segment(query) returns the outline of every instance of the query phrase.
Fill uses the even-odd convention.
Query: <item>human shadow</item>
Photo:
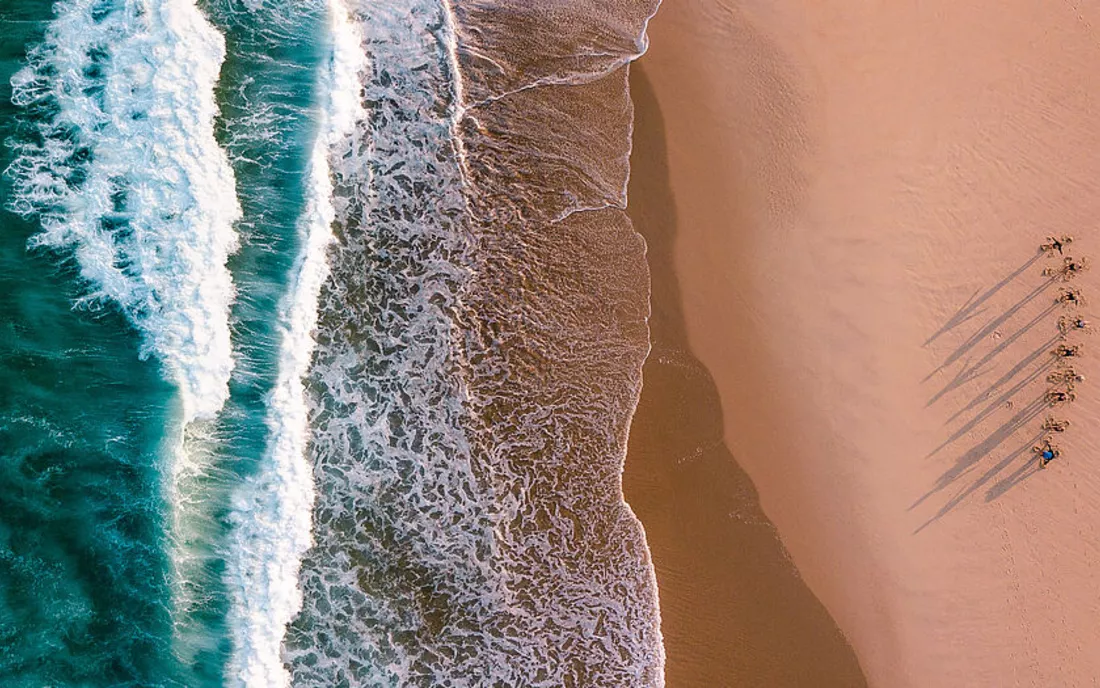
[[[936,514],[915,530],[914,534],[918,533],[950,512],[976,491],[993,479],[1018,459],[1022,455],[1030,453],[1034,443],[1042,437],[1042,433],[1036,433],[1030,439],[1007,455],[996,464],[988,469],[965,489],[953,497],[938,510]],[[985,501],[988,502],[997,496],[1003,495],[1009,489],[1029,476],[1021,471],[1026,471],[1029,466],[1037,465],[1037,461],[1029,460],[1010,477],[999,482],[987,492]]]
[[[986,503],[991,502],[1000,497],[1013,488],[1019,485],[1033,476],[1041,470],[1039,457],[1035,456],[1032,460],[1027,461],[1017,468],[1013,473],[999,481],[986,491],[985,499]]]
[[[946,471],[938,478],[933,487],[911,505],[908,510],[915,509],[928,499],[950,487],[973,471],[981,460],[988,456],[1049,407],[1043,395],[1031,401],[1015,413],[1011,418],[957,458],[953,466]],[[1023,452],[1027,450],[1042,433],[1038,433],[1022,448],[1014,451],[940,508],[933,516],[914,532],[919,532],[948,513],[960,504],[967,496],[993,478]]]
[[[1037,315],[1030,321],[1021,327],[991,350],[975,363],[971,364],[967,362],[951,381],[940,390],[927,402],[926,406],[930,406],[948,393],[969,381],[980,377],[982,369],[1007,348],[1045,319],[1057,308],[1057,304],[1052,304]]]
[[[954,363],[979,343],[992,334],[1002,325],[1017,314],[1021,310],[1055,283],[1054,278],[1047,278],[1044,282],[1030,292],[968,338],[963,344],[958,347],[945,359],[943,363],[929,374],[925,379],[927,380]]]
[[[976,290],[969,300],[938,330],[934,333],[924,342],[925,347],[934,342],[937,338],[981,314],[985,310],[980,308],[983,304],[1016,279],[1039,260],[1043,255],[1040,250],[1005,278],[982,294],[978,296],[980,290]]]
[[[929,407],[933,405],[947,394],[964,385],[985,375],[989,371],[983,371],[980,365],[971,364],[969,360],[961,367],[957,370],[952,378],[926,402],[925,407]]]
[[[942,473],[930,488],[910,505],[909,510],[913,510],[950,488],[958,489],[930,518],[913,532],[917,534],[955,509],[976,491],[996,481],[986,492],[987,501],[1003,494],[1029,475],[1026,469],[1017,468],[1009,477],[1004,475],[1043,433],[1038,432],[1024,445],[1001,456],[1003,445],[1022,435],[1023,429],[1050,405],[1044,394],[1015,409],[1014,399],[1023,394],[1055,366],[1055,359],[1048,353],[1061,337],[1054,334],[1013,364],[948,418],[947,423],[952,425],[966,414],[975,413],[924,457],[930,458],[980,429],[1000,409],[1014,409],[1012,416],[954,459],[954,463]],[[1028,307],[1058,281],[1047,275],[1040,284],[1031,288],[1004,310],[967,335],[935,370],[926,377],[926,381],[967,357],[951,378],[925,404],[931,406],[948,394],[990,373],[996,361],[1037,327],[1051,319],[1059,304],[1053,301],[1044,306]],[[979,296],[977,291],[957,313],[925,343],[930,343],[940,336],[987,311],[992,298],[1015,281],[1044,255],[1038,251],[1013,272]],[[1006,337],[1001,338],[1000,329],[1011,325],[1024,308],[1034,314]],[[996,345],[975,360],[968,355],[991,334],[998,339]]]
[[[991,402],[971,419],[958,429],[946,440],[928,454],[925,458],[930,458],[943,449],[967,434],[990,416],[993,412],[1002,407],[1021,391],[1053,367],[1054,363],[1053,359],[1048,359],[1009,389]],[[1046,351],[1046,346],[1039,350]]]
[[[960,416],[982,403],[1001,387],[1038,359],[1043,359],[1040,368],[1045,371],[1053,367],[1055,361],[1050,355],[1051,348],[1059,341],[1060,337],[1052,336],[1015,365],[988,387],[975,396],[967,405],[957,411],[949,418],[948,423],[953,422]],[[1018,390],[1021,386],[1017,384],[1011,389]]]
[[[680,686],[766,685],[776,688],[811,686],[846,688],[867,685],[854,654],[823,605],[803,582],[762,509],[752,481],[735,460],[725,442],[721,399],[712,375],[690,350],[673,254],[678,219],[670,183],[663,116],[643,62],[631,65],[630,84],[636,108],[628,212],[637,231],[645,238],[651,278],[651,351],[643,370],[643,389],[631,426],[623,480],[625,497],[645,527],[659,586],[668,685]]]

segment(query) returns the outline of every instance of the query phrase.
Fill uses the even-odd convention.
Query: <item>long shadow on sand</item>
[[[1052,304],[1011,335],[973,364],[966,363],[948,384],[939,391],[927,402],[926,406],[930,406],[948,393],[962,385],[984,374],[983,369],[1017,340],[1053,313],[1057,306]],[[996,330],[991,329],[983,334],[983,338]],[[938,369],[943,369],[947,364]]]
[[[1028,400],[1022,407],[1016,408],[1016,398],[1024,395],[1055,366],[1049,351],[1059,339],[1058,334],[1052,334],[966,403],[947,420],[952,424],[968,413],[975,413],[925,457],[930,458],[979,429],[1001,409],[1015,409],[1013,415],[956,458],[954,464],[942,473],[931,488],[910,506],[912,510],[963,481],[970,481],[959,489],[927,520],[914,532],[920,532],[959,506],[979,489],[986,487],[985,501],[992,501],[1031,476],[1038,465],[1030,449],[1042,434],[1037,426],[1018,446],[1007,443],[1020,442],[1021,432],[1050,406],[1043,395]],[[1035,328],[1044,324],[1053,325],[1057,304],[1052,303],[1039,311],[976,361],[965,361],[952,377],[928,402],[929,407],[948,394],[988,373],[997,358]],[[1046,277],[1038,286],[974,331],[925,380],[947,369],[967,353],[1009,324],[1026,307],[1050,288],[1055,281]],[[1038,253],[1007,277],[978,297],[974,297],[926,343],[976,317],[987,309],[979,307],[1015,280],[1042,256]],[[1003,451],[1006,444],[1012,449],[989,466],[983,466],[988,458]],[[1020,463],[1007,477],[1002,475]]]
[[[1054,284],[1054,280],[1049,278],[972,335],[961,345],[947,357],[945,361],[925,378],[926,381],[953,364],[987,337],[996,332],[999,327],[1007,322],[1032,301]],[[1006,347],[1010,342],[1005,341],[998,349],[988,355],[991,357]],[[1035,322],[1054,309],[1052,305],[1048,310],[1039,316]],[[950,386],[935,397],[933,401],[947,391],[954,388]],[[1021,333],[1030,328],[1026,327],[1021,329]],[[973,367],[980,367],[979,363]]]
[[[1041,258],[1041,254],[1037,253],[1001,281],[980,295],[978,289],[965,304],[938,330],[929,337],[924,343],[925,347],[944,334],[980,315],[984,312],[983,304],[1016,279]]]
[[[676,688],[731,686],[854,688],[866,685],[854,654],[826,610],[802,581],[762,509],[750,478],[738,465],[725,444],[721,401],[710,373],[690,352],[682,310],[680,289],[672,261],[677,219],[669,181],[663,117],[643,65],[634,63],[630,80],[636,112],[629,214],[648,245],[648,259],[652,277],[651,353],[644,367],[644,387],[632,425],[623,482],[626,498],[645,526],[659,582],[668,685]]]
[[[1049,405],[1041,395],[1027,404],[1007,421],[961,455],[950,469],[943,473],[932,488],[916,501],[909,509],[915,508],[931,497],[941,492],[979,468],[979,463],[1047,409]],[[953,510],[975,491],[985,485],[1022,456],[1027,455],[1030,459],[1030,449],[1042,433],[1036,432],[996,464],[989,468],[964,489],[953,496],[930,518],[914,532],[918,533]]]
[[[982,422],[1000,408],[1011,402],[1014,397],[1021,392],[1030,384],[1052,369],[1054,365],[1054,360],[1049,354],[1049,348],[1057,338],[1053,338],[1050,342],[1045,343],[1029,355],[1026,360],[1033,360],[1045,356],[1040,364],[1034,367],[1031,371],[1015,384],[995,399],[991,401],[968,421],[959,428],[947,439],[924,458],[930,458],[977,427]],[[978,404],[983,395],[979,395],[976,399],[971,401],[966,408],[972,408]],[[952,416],[952,421],[960,415],[961,411]]]
[[[978,394],[968,403],[951,416],[948,422],[953,422],[965,413],[970,411],[976,406],[984,402],[993,394],[1022,371],[1037,361],[1041,361],[1040,367],[1045,370],[1054,366],[1054,360],[1050,356],[1050,349],[1059,341],[1059,336],[1052,336],[1041,345],[1017,363],[1008,371]],[[1019,383],[1012,388],[1013,394],[1021,389]],[[1001,399],[1002,402],[1008,399]]]

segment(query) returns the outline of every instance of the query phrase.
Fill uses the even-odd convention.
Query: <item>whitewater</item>
[[[278,379],[269,401],[270,452],[259,473],[249,478],[234,497],[228,575],[233,603],[228,618],[235,646],[229,672],[235,686],[287,686],[290,677],[282,662],[281,647],[286,626],[302,608],[297,573],[302,555],[311,546],[311,518],[314,501],[313,468],[306,459],[308,439],[308,410],[303,381],[312,358],[319,293],[328,274],[326,254],[333,237],[331,229],[335,216],[331,165],[353,151],[353,133],[366,117],[361,104],[355,97],[365,61],[358,32],[350,23],[347,8],[338,0],[330,0],[328,8],[332,55],[321,78],[322,119],[309,164],[309,186],[299,234],[302,247],[293,269],[289,297],[280,317],[280,349]]]
[[[90,292],[80,305],[92,306],[108,300],[121,307],[146,338],[145,355],[156,352],[181,390],[183,423],[213,417],[226,401],[232,367],[228,312],[234,293],[226,262],[238,245],[233,225],[239,214],[232,168],[214,136],[215,103],[214,90],[225,54],[224,41],[193,3],[176,0],[143,1],[61,0],[44,42],[30,52],[28,66],[13,78],[13,101],[35,113],[51,112],[40,124],[40,140],[20,144],[13,171],[17,181],[12,206],[19,213],[40,218],[42,229],[33,246],[72,250]]]
[[[143,337],[142,356],[155,355],[179,390],[179,411],[164,436],[162,464],[168,515],[174,599],[165,601],[182,616],[196,604],[194,587],[188,584],[208,558],[201,552],[204,509],[201,495],[189,494],[192,477],[210,471],[202,425],[211,422],[226,403],[234,364],[228,315],[235,294],[227,262],[239,243],[234,224],[240,216],[232,167],[215,137],[214,124],[218,109],[214,93],[226,52],[224,40],[193,3],[176,0],[149,2],[137,0],[65,0],[58,2],[44,41],[30,51],[27,66],[12,78],[13,101],[32,116],[39,135],[16,142],[17,155],[9,172],[15,179],[12,207],[18,214],[39,219],[41,230],[31,241],[31,249],[48,249],[72,256],[88,289],[75,305],[88,309],[119,308]]]
[[[148,410],[124,429],[155,431],[153,456],[105,458],[154,470],[160,485],[103,511],[105,520],[151,513],[139,549],[165,561],[164,587],[143,591],[145,605],[167,609],[171,622],[136,631],[161,659],[116,669],[136,685],[329,686],[664,685],[655,578],[641,526],[621,498],[620,473],[647,346],[648,285],[643,246],[624,215],[631,111],[624,68],[645,51],[645,27],[656,6],[591,8],[581,2],[541,9],[522,2],[420,0],[61,0],[10,82],[22,125],[10,139],[8,208],[36,227],[26,250],[72,272],[74,318],[105,322],[119,314],[139,343],[137,361],[148,361],[174,389],[162,416]],[[152,409],[155,388],[102,389]],[[74,437],[72,429],[50,426],[56,437]]]

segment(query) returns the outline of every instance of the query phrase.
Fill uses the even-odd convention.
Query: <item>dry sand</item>
[[[1048,409],[1040,404],[1061,309],[1051,307],[1058,286],[1045,280],[1035,248],[1048,233],[1072,233],[1072,255],[1100,257],[1100,2],[907,0],[855,3],[844,0],[667,0],[651,26],[651,52],[639,64],[654,103],[639,97],[639,123],[647,108],[663,117],[670,199],[660,200],[662,159],[647,160],[641,142],[634,160],[632,213],[653,247],[656,340],[627,463],[626,494],[647,526],[660,581],[671,685],[859,685],[844,650],[815,601],[783,568],[779,550],[760,544],[751,556],[762,579],[783,581],[767,590],[739,571],[741,542],[763,543],[767,524],[751,508],[753,496],[730,455],[743,467],[806,582],[851,642],[868,681],[874,687],[1100,686],[1100,386],[1100,337],[1076,336],[1086,346],[1078,402],[1055,412],[1071,420],[1060,460],[1040,472],[1030,451]],[[779,622],[802,632],[793,660],[821,666],[818,678],[792,672],[781,681],[733,682],[730,663],[789,653],[777,631],[745,656],[720,644],[746,643],[768,604],[708,619],[701,609],[737,610],[727,590],[744,585],[774,602]],[[670,256],[674,277],[667,306],[660,305],[660,255]],[[696,411],[670,417],[663,409],[684,407],[684,386],[697,379]],[[1073,283],[1100,304],[1099,267]],[[683,316],[682,347],[661,320],[661,309]],[[713,378],[722,415],[705,400]],[[758,529],[738,540],[732,521]],[[660,241],[661,214],[672,233]],[[652,189],[648,210],[637,189]]]

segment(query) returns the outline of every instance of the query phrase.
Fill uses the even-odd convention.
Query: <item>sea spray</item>
[[[227,577],[231,603],[228,621],[234,644],[228,673],[230,685],[265,687],[289,684],[289,676],[282,663],[281,648],[285,628],[301,607],[301,594],[297,579],[301,556],[311,544],[311,515],[314,498],[313,475],[306,454],[308,439],[307,405],[303,385],[315,344],[312,337],[320,289],[327,275],[326,253],[332,240],[331,227],[335,214],[330,161],[344,158],[354,144],[352,133],[365,116],[357,96],[364,59],[360,39],[341,0],[330,0],[329,12],[332,53],[326,69],[322,69],[320,127],[309,165],[309,186],[299,233],[300,246],[285,304],[280,317],[278,377],[268,403],[269,450],[257,474],[250,477],[234,494]]]

